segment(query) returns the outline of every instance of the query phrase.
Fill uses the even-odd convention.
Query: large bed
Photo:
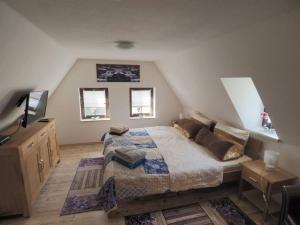
[[[130,202],[139,200],[143,201],[157,199],[161,196],[162,200],[168,196],[172,196],[178,198],[178,193],[186,193],[196,190],[216,187],[224,183],[238,180],[240,175],[240,163],[251,160],[256,157],[256,153],[246,155],[249,150],[249,146],[244,156],[237,159],[223,162],[219,160],[206,148],[183,136],[178,130],[173,127],[167,126],[152,127],[131,129],[121,136],[106,134],[104,141],[104,152],[105,160],[102,177],[102,182],[103,186],[98,195],[100,201],[104,203],[104,209],[111,215],[125,215],[140,212],[138,209],[131,211],[129,209]],[[115,149],[125,147],[134,147],[146,153],[146,160],[144,164],[134,169],[130,169],[114,161]],[[256,142],[253,152],[258,151]],[[158,208],[164,208],[163,204]]]

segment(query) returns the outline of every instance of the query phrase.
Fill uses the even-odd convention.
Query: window
[[[275,130],[272,126],[271,120],[269,114],[266,112],[265,107],[253,81],[250,77],[237,77],[235,78],[221,78],[222,83],[236,110],[240,118],[243,123],[244,127],[250,130],[264,135],[274,139],[279,139]]]
[[[151,118],[155,117],[154,100],[154,93],[153,88],[130,88],[130,117],[133,118]]]
[[[80,88],[80,104],[81,120],[87,120],[85,121],[94,120],[106,120],[109,118],[108,107],[109,109],[108,94],[108,89],[106,88]]]

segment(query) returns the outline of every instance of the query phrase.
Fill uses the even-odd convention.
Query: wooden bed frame
[[[241,172],[241,168],[236,168],[229,171],[224,172],[223,177],[223,184],[218,187],[204,188],[185,191],[179,192],[168,192],[168,193],[152,195],[144,197],[137,198],[133,200],[123,200],[118,202],[118,207],[112,210],[108,213],[108,217],[124,216],[156,211],[175,207],[187,204],[195,203],[207,198],[216,196],[217,193],[223,190],[232,182],[236,182],[240,180]],[[262,155],[263,142],[253,138],[250,138],[245,149],[245,154],[254,159],[260,159]]]

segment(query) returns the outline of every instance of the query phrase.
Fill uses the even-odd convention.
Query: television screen
[[[29,94],[26,101],[26,106],[24,118],[22,124],[23,127],[25,127],[31,123],[45,116],[47,103],[48,95],[48,91],[33,91],[29,93]]]

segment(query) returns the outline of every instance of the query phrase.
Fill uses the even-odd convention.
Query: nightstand
[[[244,197],[261,210],[264,214],[264,218],[266,221],[267,215],[280,211],[280,206],[272,199],[272,195],[281,191],[281,187],[292,183],[298,178],[290,173],[278,167],[271,170],[267,170],[263,161],[261,160],[255,160],[242,163],[242,173],[240,181],[239,190],[239,196],[240,198]],[[245,183],[249,183],[254,188],[250,190],[244,191]]]

